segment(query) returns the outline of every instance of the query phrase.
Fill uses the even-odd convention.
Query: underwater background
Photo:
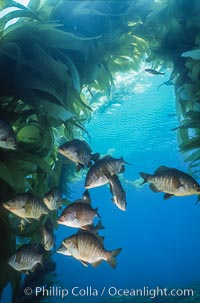
[[[168,200],[163,199],[163,193],[154,193],[147,184],[141,186],[140,172],[153,173],[160,166],[174,167],[188,173],[199,182],[200,114],[199,100],[200,94],[200,5],[198,1],[149,1],[145,0],[129,1],[37,1],[31,0],[28,9],[18,2],[5,0],[0,3],[1,11],[12,7],[14,11],[1,14],[0,23],[1,34],[0,41],[0,102],[1,116],[8,120],[16,134],[17,150],[0,149],[0,186],[1,190],[0,229],[1,250],[0,257],[0,303],[13,302],[142,302],[200,302],[200,249],[199,232],[200,226],[198,196],[174,197]],[[125,159],[125,173],[118,175],[126,192],[127,210],[122,212],[112,201],[109,185],[89,189],[93,208],[98,208],[104,228],[98,232],[104,237],[104,245],[107,250],[123,248],[117,258],[117,265],[114,270],[105,261],[97,267],[85,267],[74,258],[55,253],[64,238],[76,233],[76,229],[57,224],[57,219],[66,205],[82,197],[87,169],[77,172],[74,164],[60,155],[57,150],[60,145],[75,138],[84,139],[89,143],[93,152]],[[19,228],[20,219],[3,208],[3,202],[18,193],[32,193],[42,199],[47,192],[57,186],[62,190],[63,206],[49,215],[55,236],[55,247],[49,252],[43,251],[39,234],[40,226],[44,224],[43,219],[26,224],[23,230]],[[28,275],[14,270],[8,264],[8,260],[18,247],[28,243],[34,244],[44,255],[44,265]],[[170,297],[144,295],[134,296],[109,295],[109,289],[157,289],[191,289],[195,292],[189,297],[181,295]],[[63,289],[93,289],[93,295],[82,292],[62,298],[60,294],[35,296],[35,287],[43,287],[50,290]],[[8,26],[6,22],[19,17],[18,21]],[[27,287],[31,288],[31,294],[23,293]],[[105,286],[105,293],[100,297]],[[94,295],[96,289],[99,295]]]

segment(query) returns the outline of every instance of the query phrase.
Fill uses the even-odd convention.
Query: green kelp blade
[[[186,152],[191,150],[200,148],[200,141],[198,137],[194,138],[193,138],[186,141],[183,142],[185,143],[182,143],[179,147],[181,151]]]
[[[28,4],[28,6],[27,6],[32,12],[37,13],[39,8],[40,8],[41,0],[31,0]]]
[[[33,163],[39,167],[42,171],[50,175],[50,176],[54,176],[55,174],[54,170],[52,168],[42,157],[35,155],[34,155],[30,153],[18,153],[17,155],[16,153],[16,158],[20,160],[22,160]]]
[[[198,122],[199,124],[200,118],[200,112],[194,111],[195,110],[191,110],[187,112],[186,116],[194,121]]]
[[[191,128],[196,129],[198,129],[199,125],[200,124],[196,121],[192,122],[194,121],[183,121],[182,125],[181,125],[177,127],[172,129],[173,131],[179,129],[183,129],[183,128],[187,129]]]
[[[75,65],[71,59],[67,56],[65,56],[67,55],[63,56],[63,58],[65,61],[66,65],[68,65],[72,80],[74,88],[75,88],[78,93],[80,93],[81,89],[80,80],[79,74]]]
[[[23,174],[19,163],[15,157],[8,157],[3,160],[5,164],[10,172],[14,181],[14,188],[16,192],[23,192],[25,188],[25,177]]]
[[[55,88],[44,80],[36,76],[32,73],[23,71],[23,72],[20,79],[16,79],[16,84],[17,88],[22,90],[23,89],[25,90],[30,89],[34,91],[38,95],[40,95],[40,91],[42,94],[43,92],[46,93],[51,96],[55,99],[55,104],[57,100],[57,103],[62,105],[65,106],[62,97],[59,92],[57,92]]]
[[[184,161],[187,162],[191,162],[191,164],[195,162],[200,159],[200,150],[196,150],[198,151],[192,152],[193,153],[186,158],[185,159]]]
[[[0,32],[1,36],[6,24],[13,19],[23,17],[34,19],[38,18],[30,11],[26,9],[22,9],[24,10],[16,10],[8,13],[3,17],[0,19]]]
[[[11,7],[16,7],[20,9],[25,9],[27,8],[23,5],[13,0],[1,0],[0,3],[0,11],[6,8]]]
[[[10,185],[11,187],[15,189],[15,182],[13,177],[12,174],[8,168],[6,164],[1,161],[0,162],[0,168],[1,166],[0,173],[0,178]]]
[[[38,24],[37,28],[36,28],[35,32],[37,39],[41,44],[52,48],[70,50],[74,50],[79,52],[82,53],[87,56],[90,44],[88,44],[89,40],[96,39],[100,38],[99,37],[89,38],[83,38],[75,35],[69,32],[66,32],[62,30],[62,25],[61,25],[57,23],[53,24],[51,23],[48,23],[44,24]],[[61,29],[58,28],[60,27]]]
[[[64,121],[64,122],[72,118],[73,117],[72,113],[65,108],[61,106],[54,103],[48,101],[44,99],[40,99],[40,97],[38,100],[40,104],[42,109],[44,110],[45,114],[46,114],[55,119],[58,120]]]
[[[183,57],[189,57],[195,60],[200,60],[200,50],[199,48],[197,49],[185,52],[184,52],[180,55]]]

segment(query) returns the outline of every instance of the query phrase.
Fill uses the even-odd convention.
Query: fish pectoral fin
[[[88,267],[88,265],[85,261],[79,260],[82,264],[83,266]]]
[[[149,186],[152,191],[155,192],[160,192],[152,182]]]
[[[164,196],[164,200],[166,200],[174,196],[174,195],[169,193],[165,193]]]
[[[102,263],[102,260],[98,260],[100,261],[97,261],[93,263],[90,264],[94,267],[96,267]]]

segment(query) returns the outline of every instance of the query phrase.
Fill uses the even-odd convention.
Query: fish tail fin
[[[98,161],[100,157],[100,153],[95,153],[91,155],[91,159],[93,162],[97,162]]]
[[[148,180],[150,175],[146,173],[142,172],[141,171],[140,175],[143,179],[144,181],[140,184],[142,185],[148,182]]]
[[[110,252],[110,256],[107,260],[108,264],[114,269],[115,269],[117,264],[116,257],[121,251],[123,249],[119,248]]]

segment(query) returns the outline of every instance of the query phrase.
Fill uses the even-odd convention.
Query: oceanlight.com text
[[[161,288],[157,286],[156,288],[145,287],[138,289],[121,289],[114,287],[110,287],[108,290],[108,295],[111,296],[125,296],[144,297],[148,297],[152,299],[153,299],[160,296],[168,296],[177,297],[175,296],[182,297],[190,297],[194,296],[194,290],[192,289],[173,289]]]
[[[29,287],[25,288],[24,291],[25,295],[29,296],[34,295],[34,296],[53,297],[59,297],[63,299],[70,296],[77,297],[100,297],[104,296],[109,297],[107,296],[114,297],[147,297],[153,299],[157,297],[190,297],[194,296],[194,289],[170,289],[157,287],[153,288],[146,286],[142,288],[134,289],[136,288],[121,288],[113,286],[98,288],[92,286],[88,286],[84,287],[75,286],[71,288],[63,288],[59,286],[53,286],[48,288],[44,287],[35,287],[34,289]]]

